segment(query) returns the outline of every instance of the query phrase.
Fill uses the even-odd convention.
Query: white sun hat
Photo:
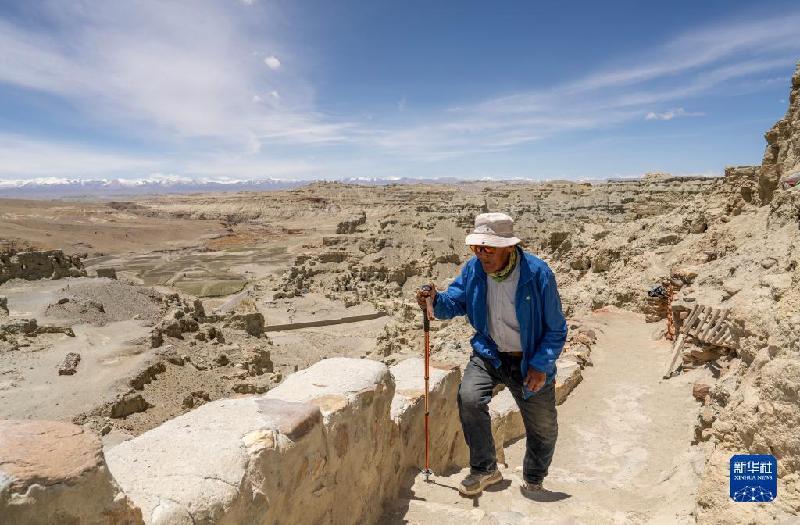
[[[465,244],[470,245],[482,245],[494,247],[505,247],[514,246],[522,241],[513,235],[513,220],[508,214],[492,212],[480,214],[475,218],[475,226],[472,232],[466,237]]]

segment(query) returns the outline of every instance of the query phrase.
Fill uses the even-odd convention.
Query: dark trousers
[[[520,409],[526,432],[527,444],[523,464],[523,476],[526,482],[539,483],[546,477],[554,452],[558,429],[554,382],[542,387],[525,401],[522,396],[522,379],[520,369],[520,358],[501,353],[501,367],[497,368],[480,356],[473,354],[464,372],[458,395],[459,413],[466,442],[470,450],[471,473],[487,473],[497,468],[494,442],[491,430],[491,420],[488,407],[495,386],[500,383],[505,384],[510,391]]]

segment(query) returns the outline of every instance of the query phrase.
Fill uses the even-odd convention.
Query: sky
[[[590,179],[637,176],[650,171],[718,176],[726,165],[761,164],[765,131],[786,112],[790,80],[800,56],[800,3],[793,1],[748,1],[722,0],[653,2],[419,1],[240,0],[0,1],[0,180],[61,179],[332,179],[352,177]]]

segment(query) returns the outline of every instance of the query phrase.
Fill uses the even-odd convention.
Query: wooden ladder
[[[675,371],[677,361],[687,336],[692,336],[701,341],[718,346],[732,347],[734,342],[727,320],[730,310],[710,307],[696,304],[691,310],[680,330],[680,334],[673,346],[672,355],[669,365],[663,377],[667,379],[671,377]]]

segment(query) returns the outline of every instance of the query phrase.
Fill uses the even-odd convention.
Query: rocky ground
[[[375,187],[322,183],[278,192],[157,197],[115,202],[3,201],[0,210],[0,418],[71,420],[104,437],[107,448],[214,399],[266,392],[293,372],[330,357],[361,357],[392,364],[421,351],[421,318],[412,294],[424,282],[444,289],[470,255],[462,242],[477,213],[500,210],[512,215],[525,248],[546,260],[555,271],[570,326],[569,343],[559,364],[561,384],[573,388],[592,361],[590,350],[597,334],[583,321],[592,310],[613,307],[643,314],[655,338],[670,342],[694,305],[728,309],[725,344],[712,344],[690,336],[680,357],[681,372],[697,374],[690,389],[698,411],[684,450],[702,450],[703,461],[693,517],[703,523],[767,522],[800,514],[800,414],[799,275],[796,245],[800,242],[800,191],[781,187],[780,179],[800,167],[800,71],[794,76],[788,114],[765,135],[768,142],[762,166],[729,168],[722,178],[678,178],[663,174],[599,184],[560,182],[533,184],[473,182],[456,185],[394,185]],[[770,505],[732,506],[727,497],[727,467],[731,454],[773,453],[779,461],[779,499]],[[463,365],[469,352],[469,328],[464,319],[432,322],[434,359]],[[660,285],[663,293],[647,294]]]

